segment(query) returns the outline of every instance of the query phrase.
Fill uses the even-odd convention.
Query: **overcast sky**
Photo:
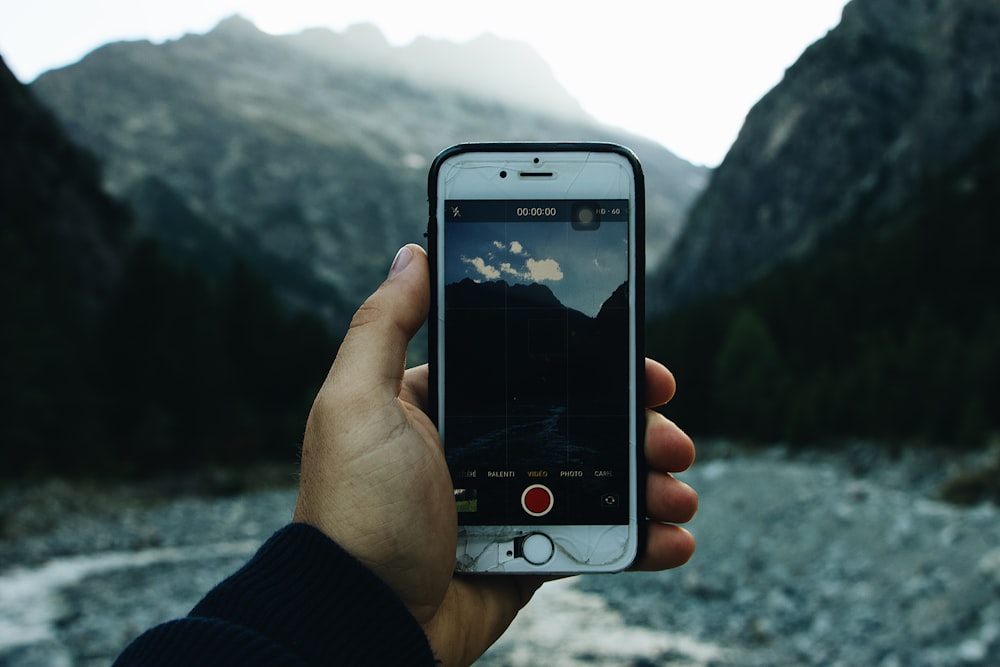
[[[402,45],[421,35],[463,42],[487,32],[531,43],[544,56],[563,85],[598,120],[654,139],[691,162],[715,167],[723,158],[751,106],[776,83],[804,49],[838,23],[846,0],[618,0],[592,3],[558,0],[506,0],[497,3],[460,0],[199,0],[0,0],[0,54],[21,81],[29,82],[45,70],[74,62],[97,46],[115,40],[144,38],[158,41],[210,30],[219,20],[238,12],[266,32],[281,34],[319,26],[341,30],[354,23],[369,22],[378,26],[393,44]],[[589,85],[596,78],[603,79],[612,74],[622,82],[613,95]]]

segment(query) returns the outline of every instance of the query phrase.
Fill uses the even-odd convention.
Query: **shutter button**
[[[550,512],[554,504],[554,498],[551,490],[547,487],[541,484],[533,484],[524,489],[521,496],[521,505],[525,512],[532,516],[537,517],[544,516]]]

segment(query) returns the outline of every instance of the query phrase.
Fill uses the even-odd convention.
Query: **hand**
[[[472,664],[500,635],[545,579],[535,576],[455,576],[453,570],[457,536],[457,521],[452,484],[437,430],[426,414],[428,371],[426,365],[404,371],[406,346],[429,314],[429,279],[426,253],[416,244],[401,248],[385,282],[358,310],[310,413],[304,438],[299,495],[294,520],[314,525],[366,565],[399,595],[426,633],[438,659],[447,667]],[[694,461],[694,444],[678,427],[658,413],[647,410],[645,454],[650,468],[647,484],[648,544],[634,569],[657,570],[683,565],[692,555],[695,543],[688,532],[674,524],[690,520],[697,508],[697,493],[668,473],[683,471]],[[661,364],[646,360],[647,399],[651,407],[666,403],[674,394],[674,377]]]

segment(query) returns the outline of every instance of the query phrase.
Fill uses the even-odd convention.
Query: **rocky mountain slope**
[[[597,125],[586,117],[549,74],[546,66],[527,46],[486,37],[464,46],[421,40],[404,49],[392,49],[374,28],[358,28],[339,34],[320,29],[281,37],[264,34],[242,18],[232,17],[206,35],[190,35],[158,46],[146,42],[114,43],[97,50],[75,65],[42,75],[32,87],[78,141],[103,158],[108,189],[132,202],[139,222],[180,253],[195,257],[210,269],[234,249],[273,280],[285,301],[321,314],[339,327],[382,275],[386,263],[398,245],[421,237],[426,225],[426,170],[433,155],[453,142],[482,139],[611,139],[632,146],[644,162],[648,177],[649,255],[654,261],[667,250],[707,173],[648,141]],[[503,52],[508,69],[486,65]],[[515,80],[521,84],[519,96],[513,93]]]
[[[807,257],[821,248],[831,232],[853,221],[860,233],[878,233],[884,215],[917,198],[925,182],[949,171],[969,156],[1000,119],[1000,7],[991,0],[912,2],[908,0],[853,0],[845,8],[841,24],[805,51],[779,84],[750,111],[740,135],[692,211],[682,237],[674,247],[658,282],[659,308],[670,308],[706,295],[730,291],[787,259]]]

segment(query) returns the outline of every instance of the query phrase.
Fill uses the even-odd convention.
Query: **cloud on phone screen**
[[[448,283],[456,283],[466,278],[477,282],[504,281],[510,284],[543,284],[548,286],[560,302],[591,317],[596,316],[605,301],[627,278],[627,222],[606,222],[597,230],[577,232],[567,223],[533,225],[486,222],[448,225],[447,242],[452,248],[446,274]]]
[[[515,261],[501,261],[497,253],[490,252],[485,259],[480,256],[472,257],[462,256],[461,261],[473,269],[478,279],[495,280],[504,276],[526,282],[560,281],[565,277],[558,261],[552,258],[536,259],[526,252],[523,244],[515,240],[508,245],[499,241],[493,241],[491,245],[503,255],[503,259]]]

